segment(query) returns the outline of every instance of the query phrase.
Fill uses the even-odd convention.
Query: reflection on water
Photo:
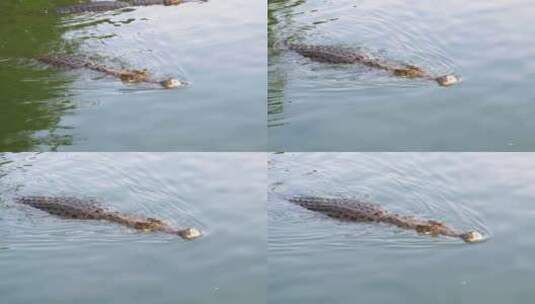
[[[62,145],[67,145],[71,143],[72,139],[65,126],[60,124],[61,115],[67,115],[72,106],[65,94],[65,90],[73,80],[61,76],[58,72],[50,70],[37,70],[31,67],[21,64],[21,58],[31,58],[36,56],[52,45],[56,44],[60,41],[63,30],[56,26],[56,20],[51,16],[41,13],[48,1],[35,1],[22,3],[14,1],[1,1],[0,6],[0,49],[0,72],[2,97],[0,101],[0,150],[22,151],[36,149],[40,144],[44,144],[53,150]]]
[[[0,18],[2,37],[0,41],[0,74],[3,80],[1,87],[3,92],[1,118],[0,151],[52,150],[87,150],[91,151],[146,150],[260,150],[265,144],[265,114],[266,55],[265,44],[249,42],[265,40],[265,24],[261,17],[266,10],[261,3],[239,0],[222,2],[188,3],[176,6],[164,6],[158,5],[127,10],[71,15],[56,15],[52,8],[76,2],[71,0],[51,2],[40,0],[29,3],[6,1],[0,2]],[[188,88],[165,90],[154,84],[124,84],[119,80],[94,71],[57,69],[37,62],[34,58],[43,54],[66,54],[84,57],[113,68],[146,69],[155,80],[175,78],[192,83]]]
[[[418,1],[331,1],[319,0],[297,1],[275,1],[269,3],[270,56],[269,61],[269,106],[270,144],[274,150],[310,151],[445,150],[528,150],[534,146],[528,132],[535,127],[530,117],[534,110],[532,97],[533,87],[530,82],[535,56],[535,46],[530,38],[534,33],[529,21],[535,9],[531,1],[521,0],[505,2],[474,1],[467,5],[451,2],[438,4]],[[413,64],[436,76],[453,73],[460,75],[464,83],[444,89],[431,81],[393,77],[388,73],[356,65],[339,66],[314,62],[295,53],[277,47],[277,42],[287,39],[308,44],[337,45],[361,49],[371,56],[388,60]]]
[[[114,303],[148,302],[153,303],[264,303],[266,262],[264,201],[266,179],[264,154],[202,153],[84,153],[45,153],[41,154],[0,154],[0,287],[1,299],[8,303],[38,302],[43,303],[93,303],[112,299]],[[117,225],[99,221],[86,221],[62,219],[32,208],[15,203],[12,198],[24,195],[69,196],[97,199],[108,207],[125,213],[143,215],[165,220],[176,226],[198,226],[204,233],[203,237],[194,241],[185,241],[176,236],[159,233],[142,233]]]
[[[531,256],[535,249],[535,241],[529,236],[535,227],[531,219],[535,211],[531,202],[535,199],[535,154],[476,153],[472,154],[454,153],[286,153],[271,156],[269,174],[270,188],[268,206],[269,295],[271,303],[347,303],[355,301],[365,303],[445,303],[453,301],[459,303],[500,303],[512,298],[519,303],[527,301],[534,296],[530,282],[535,279],[535,264]],[[377,203],[396,212],[437,219],[461,228],[482,230],[489,237],[488,241],[472,245],[444,237],[429,237],[383,225],[340,222],[289,203],[283,198],[299,194],[306,194],[339,197],[354,197]]]

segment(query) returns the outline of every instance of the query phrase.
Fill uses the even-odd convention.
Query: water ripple
[[[310,195],[349,198],[356,198],[380,204],[393,212],[443,221],[462,230],[478,230],[488,238],[492,235],[477,212],[469,207],[470,203],[458,199],[463,196],[458,193],[454,176],[427,166],[417,157],[405,156],[401,162],[395,155],[340,153],[333,155],[318,153],[307,154],[297,153],[286,153],[281,155],[274,155],[270,163],[269,225],[270,232],[269,236],[270,250],[297,251],[314,243],[320,243],[325,246],[347,250],[365,244],[389,247],[415,249],[447,245],[456,246],[464,243],[456,239],[444,237],[433,238],[420,236],[412,231],[405,231],[382,224],[348,223],[337,221],[287,202],[284,198],[296,195]]]
[[[117,211],[162,219],[177,227],[197,227],[207,233],[207,227],[192,214],[198,212],[178,192],[176,181],[160,176],[158,171],[147,165],[151,163],[150,156],[142,154],[122,155],[112,153],[95,156],[90,154],[24,154],[3,155],[10,161],[5,161],[1,167],[4,177],[2,188],[2,205],[4,209],[2,221],[6,235],[3,240],[12,248],[44,249],[53,247],[78,246],[85,243],[126,241],[143,242],[164,242],[175,240],[176,236],[161,234],[143,233],[117,225],[96,221],[82,221],[61,219],[31,207],[19,205],[13,202],[13,197],[29,195],[58,196],[73,196],[81,198],[93,198],[102,202],[106,208]],[[119,162],[117,157],[129,160]],[[79,164],[89,162],[89,167]]]
[[[348,47],[363,48],[372,56],[413,64],[422,67],[433,75],[441,75],[459,71],[447,48],[436,27],[447,20],[432,20],[422,17],[422,10],[428,9],[393,0],[386,3],[377,4],[371,1],[340,1],[289,1],[284,3],[274,2],[270,7],[273,17],[271,21],[272,42],[292,37],[310,44],[340,45]],[[364,90],[372,88],[382,88],[390,86],[402,88],[435,85],[426,81],[399,79],[380,71],[372,71],[364,67],[332,66],[314,63],[290,52],[279,54],[284,57],[276,63],[284,65],[298,91],[314,92],[314,88],[319,91],[345,91]]]

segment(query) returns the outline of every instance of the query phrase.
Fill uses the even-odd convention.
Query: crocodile
[[[15,198],[15,202],[26,205],[65,219],[88,220],[102,220],[118,224],[144,232],[161,232],[179,236],[187,240],[192,240],[202,236],[201,232],[195,228],[190,228],[178,229],[161,220],[153,218],[134,215],[125,214],[103,208],[101,203],[92,199],[81,199],[73,197],[57,197],[35,196],[24,196]]]
[[[310,210],[319,212],[333,218],[344,221],[361,222],[368,222],[383,223],[393,225],[403,229],[414,230],[418,233],[435,236],[441,235],[450,237],[459,238],[468,243],[475,243],[483,240],[482,234],[477,231],[462,232],[439,221],[423,219],[391,212],[376,204],[362,201],[356,199],[338,198],[329,198],[309,196],[295,196],[287,199],[291,202]]]
[[[129,83],[139,83],[141,82],[158,84],[164,88],[170,89],[186,85],[187,83],[173,78],[169,78],[164,80],[157,80],[151,79],[147,70],[139,70],[117,69],[102,65],[89,60],[73,57],[67,55],[63,56],[50,56],[46,55],[44,56],[37,57],[37,60],[54,67],[63,68],[84,68],[100,72],[118,78],[124,82]]]
[[[138,6],[165,5],[166,6],[177,5],[188,2],[197,2],[201,1],[204,2],[208,0],[130,0],[128,1],[99,1],[73,5],[56,8],[55,12],[59,14],[76,14],[90,12],[100,12],[121,9],[129,7]]]
[[[436,76],[431,75],[426,71],[414,65],[387,61],[375,58],[357,49],[337,46],[319,45],[314,45],[298,43],[291,43],[286,40],[285,44],[288,49],[294,51],[303,56],[315,61],[336,64],[361,64],[370,67],[386,71],[396,76],[406,78],[420,78],[434,81],[441,86],[450,86],[458,83],[462,80],[458,76],[451,74]]]

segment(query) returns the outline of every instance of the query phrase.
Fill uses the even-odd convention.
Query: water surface
[[[208,153],[204,154],[176,153],[149,154],[131,153],[81,153],[46,153],[42,154],[0,154],[0,270],[0,293],[4,303],[93,303],[102,302],[125,303],[264,303],[266,298],[266,216],[264,206],[266,191],[265,155],[261,154]],[[22,195],[72,196],[97,199],[110,208],[126,213],[153,217],[165,220],[178,227],[198,227],[206,235],[194,241],[185,241],[176,236],[159,233],[141,233],[112,223],[62,219],[33,208],[14,203],[13,198]]]
[[[382,1],[360,0],[300,0],[282,1],[269,1],[269,137],[271,149],[278,151],[509,151],[527,151],[535,149],[533,137],[535,106],[533,79],[535,75],[535,44],[532,39],[535,35],[535,28],[530,25],[535,12],[535,2],[527,0],[501,1],[471,1],[467,3],[455,1],[432,2],[389,0]],[[360,66],[338,66],[313,62],[293,52],[286,51],[277,43],[288,38],[297,42],[355,47],[375,57],[418,65],[434,75],[453,73],[460,75],[464,81],[461,85],[445,88],[440,87],[434,82],[395,78],[384,72]]]
[[[61,16],[53,13],[53,8],[78,2],[70,0],[52,1],[38,0],[34,1],[1,1],[0,6],[0,91],[0,151],[58,150],[85,151],[171,151],[260,150],[265,146],[266,92],[265,3],[242,0],[220,1],[216,0],[205,3],[187,3],[177,6],[159,6],[141,7],[131,10]],[[173,77],[189,81],[191,86],[179,89],[165,90],[153,85],[137,84],[127,86],[115,78],[84,70],[58,70],[32,60],[41,54],[68,54],[87,57],[106,65],[131,69],[148,69],[155,79]]]
[[[535,227],[533,220],[535,193],[535,154],[407,153],[390,154],[324,153],[287,153],[271,156],[269,174],[268,217],[269,303],[280,303],[525,303],[535,296],[531,283],[535,280],[535,241],[531,234]],[[338,221],[289,203],[285,198],[293,195],[309,195],[358,198],[379,204],[392,211],[443,221],[461,229],[478,229],[487,237],[486,243],[466,244],[460,240],[443,237],[434,238],[380,224],[351,223]]]

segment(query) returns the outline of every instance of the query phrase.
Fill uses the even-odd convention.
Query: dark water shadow
[[[60,124],[61,117],[69,113],[75,106],[69,101],[68,88],[73,81],[58,71],[37,67],[31,59],[41,54],[50,52],[60,46],[64,47],[61,38],[65,30],[59,26],[59,16],[47,12],[51,5],[48,1],[39,0],[30,2],[2,1],[0,7],[0,76],[3,80],[1,84],[0,110],[0,151],[56,150],[60,145],[70,145],[73,141],[68,127]],[[63,5],[74,1],[56,1],[53,5]],[[76,46],[66,46],[71,48]]]
[[[27,2],[1,1],[0,6],[0,78],[4,80],[0,84],[0,151],[18,152],[23,151],[56,151],[62,146],[74,145],[75,141],[74,127],[62,124],[62,118],[73,114],[80,105],[71,91],[74,82],[78,79],[77,75],[61,70],[50,68],[33,59],[44,54],[78,54],[82,43],[89,38],[102,40],[114,37],[113,33],[99,37],[89,36],[76,37],[71,39],[65,37],[69,32],[106,23],[116,26],[133,22],[132,18],[115,22],[108,18],[80,17],[75,15],[72,19],[54,13],[54,8],[79,3],[74,0],[60,0],[52,2],[45,0]],[[109,14],[114,16],[129,10],[121,10]]]
[[[280,126],[285,124],[284,113],[284,108],[285,94],[287,83],[287,78],[286,71],[280,68],[279,60],[280,50],[276,45],[286,39],[287,34],[281,31],[281,25],[287,27],[292,23],[292,14],[288,13],[281,13],[281,11],[286,11],[290,8],[298,6],[306,2],[303,0],[291,1],[275,0],[268,1],[268,127]]]

